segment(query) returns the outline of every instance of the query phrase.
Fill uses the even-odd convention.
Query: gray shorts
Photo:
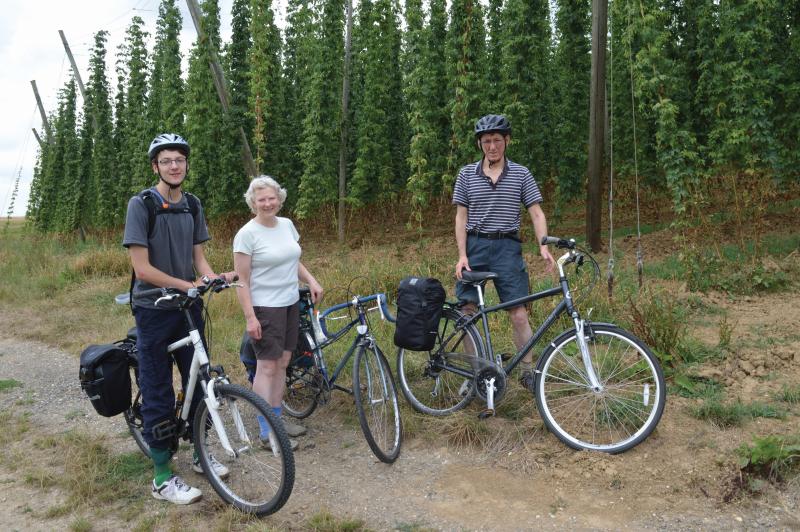
[[[526,296],[530,293],[529,279],[526,265],[522,255],[522,243],[509,238],[496,240],[483,238],[473,235],[467,235],[467,255],[471,271],[490,271],[499,275],[493,281],[501,303]],[[478,303],[477,289],[472,286],[466,285],[459,281],[456,285],[456,293],[459,300]]]
[[[280,359],[284,351],[294,351],[296,347],[299,328],[299,312],[298,303],[285,307],[266,307],[254,306],[253,309],[262,329],[262,336],[260,340],[250,339],[256,358],[262,360],[276,360]]]

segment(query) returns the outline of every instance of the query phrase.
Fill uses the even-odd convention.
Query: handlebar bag
[[[115,416],[127,410],[131,405],[131,380],[129,366],[128,353],[117,344],[89,345],[81,354],[79,376],[81,387],[87,395],[98,414],[107,417]]]
[[[399,285],[397,301],[397,317],[394,342],[398,347],[416,351],[429,351],[434,347],[437,337],[439,324],[446,295],[443,287],[440,281],[434,278],[418,277],[409,276],[403,279]]]

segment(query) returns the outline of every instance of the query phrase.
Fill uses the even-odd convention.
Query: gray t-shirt
[[[176,278],[190,281],[195,278],[193,259],[193,246],[204,242],[210,239],[201,204],[193,220],[191,213],[167,214],[160,214],[155,217],[154,229],[151,238],[148,238],[148,209],[142,198],[137,195],[129,199],[122,245],[126,247],[135,246],[148,247],[149,263],[157,269]],[[156,296],[148,299],[134,299],[134,305],[146,308],[168,308],[162,306],[154,307]],[[137,279],[134,286],[133,293],[155,287]],[[179,202],[170,206],[173,208],[189,208],[185,193]]]

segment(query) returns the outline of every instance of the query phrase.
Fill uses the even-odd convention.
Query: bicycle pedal
[[[485,409],[479,413],[478,416],[479,419],[485,419],[489,417],[493,417],[495,414],[495,410],[493,409]]]

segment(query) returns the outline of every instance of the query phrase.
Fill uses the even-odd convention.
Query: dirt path
[[[757,435],[797,431],[796,411],[784,420],[758,420],[739,428],[722,430],[686,414],[691,401],[672,395],[657,431],[643,444],[620,456],[571,451],[543,430],[537,413],[518,423],[496,418],[486,421],[499,434],[483,449],[456,449],[438,434],[419,435],[405,442],[400,459],[391,467],[375,461],[356,426],[341,419],[327,422],[334,411],[322,407],[306,421],[310,430],[296,455],[297,479],[291,498],[283,510],[263,522],[269,527],[298,528],[321,509],[338,518],[362,519],[371,529],[512,530],[539,529],[582,530],[652,529],[663,530],[705,530],[800,529],[800,490],[795,483],[779,491],[769,487],[756,499],[735,494],[734,450]],[[15,379],[23,384],[0,393],[0,410],[29,414],[30,437],[69,430],[110,435],[112,446],[120,452],[134,450],[121,418],[107,419],[97,416],[77,386],[77,357],[40,344],[15,340],[7,330],[0,336],[0,380]],[[713,302],[728,311],[728,319],[738,324],[732,342],[743,347],[718,366],[704,369],[726,381],[729,391],[747,399],[768,395],[785,383],[798,384],[800,345],[795,337],[764,349],[755,341],[760,333],[779,334],[781,329],[800,330],[800,310],[779,298],[763,298],[735,304],[723,299]],[[98,529],[131,528],[135,523],[112,514],[99,515],[85,508],[51,519],[43,517],[54,502],[64,498],[55,488],[34,489],[7,460],[0,461],[0,530],[65,530],[78,515],[86,518]],[[213,513],[219,501],[211,488],[189,470],[188,451],[176,456],[176,469],[204,489],[205,498],[195,507],[165,510],[162,503],[148,504],[148,512]],[[714,322],[701,326],[713,337]]]

